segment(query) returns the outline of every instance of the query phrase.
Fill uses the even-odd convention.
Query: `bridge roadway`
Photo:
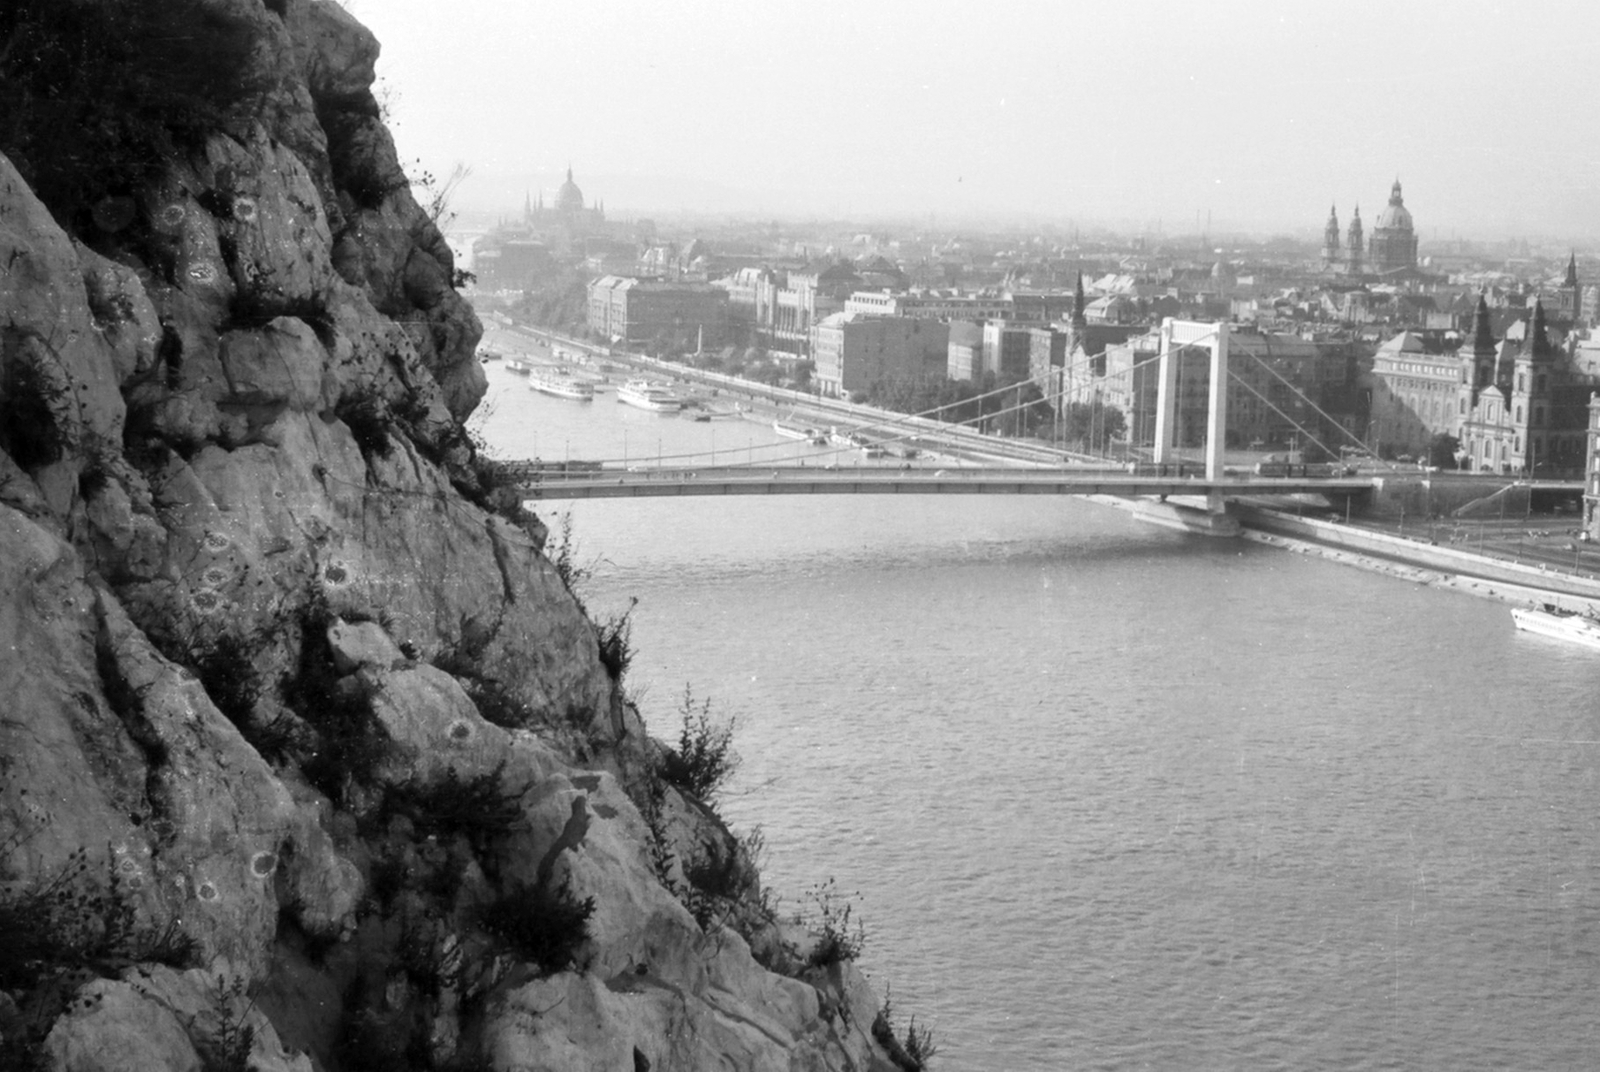
[[[1375,485],[1370,477],[1281,478],[1234,474],[1218,481],[1208,481],[1192,467],[1171,466],[1171,475],[1131,473],[1121,468],[1104,469],[1076,468],[1036,469],[1000,468],[915,469],[798,466],[626,468],[543,470],[519,486],[528,499],[624,498],[629,497],[845,494],[1042,494],[1133,497],[1205,496],[1214,491],[1226,496],[1312,493],[1348,495],[1370,492]]]

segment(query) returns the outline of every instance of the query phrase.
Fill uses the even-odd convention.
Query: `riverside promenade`
[[[1592,548],[1575,538],[1575,526],[1559,527],[1549,517],[1524,519],[1521,530],[1499,529],[1493,537],[1475,525],[1438,523],[1425,538],[1388,531],[1389,526],[1361,521],[1350,523],[1298,516],[1282,509],[1239,503],[1233,509],[1247,539],[1301,553],[1310,554],[1419,583],[1451,588],[1471,594],[1513,604],[1550,603],[1571,610],[1600,613],[1600,579],[1593,572],[1600,564],[1600,548]],[[1470,536],[1483,541],[1486,551],[1474,550]],[[1447,542],[1435,542],[1445,533]]]

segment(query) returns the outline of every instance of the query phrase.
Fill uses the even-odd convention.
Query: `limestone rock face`
[[[25,437],[13,419],[0,429],[0,438],[15,461],[28,464],[40,492],[57,515],[70,511],[74,485],[85,457],[120,445],[126,408],[119,386],[118,367],[137,362],[136,346],[120,328],[149,307],[129,297],[126,316],[101,323],[91,310],[84,269],[71,240],[54,223],[48,211],[26,185],[9,161],[0,155],[0,201],[8,210],[0,219],[0,303],[5,319],[0,325],[0,368],[8,395],[15,398],[26,385],[37,423]]]
[[[286,406],[293,409],[315,412],[331,408],[332,400],[324,389],[325,353],[312,328],[301,319],[277,315],[262,328],[230,331],[219,339],[219,357],[228,389],[228,401],[241,406]]]
[[[201,1060],[188,1036],[171,1011],[145,999],[129,984],[99,979],[80,990],[79,1005],[54,1026],[47,1042],[47,1051],[55,1067],[70,1069],[92,1069],[96,1072],[143,1072],[152,1068],[168,1072],[201,1072]]]
[[[371,93],[377,42],[339,5],[318,0],[206,0],[208,23],[250,35],[249,104],[89,198],[71,219],[55,220],[0,146],[0,703],[0,923],[18,957],[0,965],[0,1038],[55,1072],[190,1070],[242,1061],[262,1072],[484,1063],[498,1068],[883,1069],[886,1057],[868,1031],[876,1000],[848,964],[805,971],[769,933],[758,964],[740,930],[761,893],[754,877],[714,906],[686,880],[686,854],[736,844],[712,811],[658,781],[660,750],[600,657],[596,629],[543,551],[544,526],[487,484],[461,423],[484,393],[476,319],[454,288],[454,263],[435,220],[417,204]]]

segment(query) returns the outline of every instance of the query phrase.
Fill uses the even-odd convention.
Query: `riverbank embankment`
[[[1432,545],[1348,523],[1295,516],[1261,506],[1237,504],[1233,511],[1239,519],[1243,538],[1298,553],[1309,554],[1421,584],[1454,589],[1465,593],[1510,603],[1551,603],[1567,609],[1600,613],[1600,581],[1588,577],[1564,574],[1545,566],[1508,562],[1455,547]]]

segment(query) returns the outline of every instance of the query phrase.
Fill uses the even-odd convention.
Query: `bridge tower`
[[[1226,322],[1208,323],[1177,320],[1169,317],[1163,320],[1160,333],[1154,459],[1158,464],[1174,460],[1174,453],[1179,399],[1177,394],[1178,350],[1193,346],[1206,346],[1210,355],[1207,431],[1204,455],[1207,481],[1221,481],[1224,476],[1224,451],[1226,443],[1229,326]],[[1214,515],[1223,515],[1225,508],[1221,492],[1208,493],[1207,510]]]
[[[1177,384],[1178,362],[1175,350],[1193,346],[1205,345],[1211,354],[1206,446],[1205,455],[1207,479],[1215,481],[1223,478],[1223,454],[1226,436],[1229,324],[1193,322],[1165,318],[1162,323],[1158,375],[1154,461],[1161,462],[1172,460],[1178,412]]]

